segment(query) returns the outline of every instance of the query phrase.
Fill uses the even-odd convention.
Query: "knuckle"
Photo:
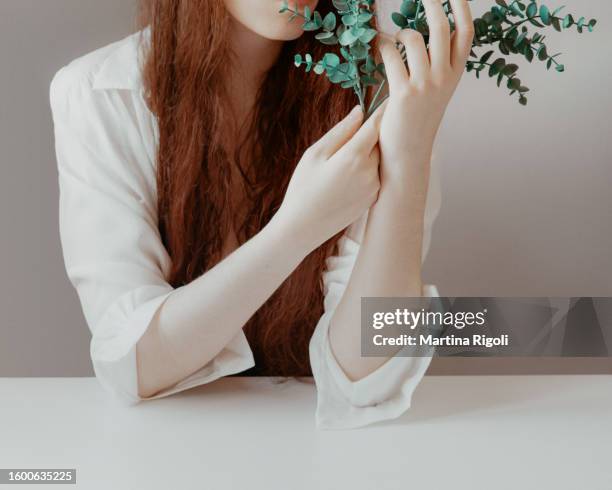
[[[402,31],[398,34],[399,40],[406,44],[411,44],[416,43],[421,41],[422,35],[418,31],[411,29],[406,29]]]
[[[450,67],[446,68],[446,67],[433,73],[432,82],[431,80],[432,88],[440,89],[446,86],[452,79],[454,75],[453,71]]]
[[[419,95],[424,93],[428,91],[427,89],[426,82],[424,81],[413,81],[413,85],[415,94]]]
[[[436,83],[430,78],[421,78],[423,79],[413,80],[412,85],[414,91],[419,94],[432,92],[437,89]]]
[[[436,82],[433,77],[429,76],[429,77],[424,78],[422,82],[422,87],[427,91],[435,90],[438,88],[438,84]]]
[[[393,96],[394,96],[397,102],[401,104],[409,102],[415,91],[412,84],[406,84],[404,87],[398,88]]]

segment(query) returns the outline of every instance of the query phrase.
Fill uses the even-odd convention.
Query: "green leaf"
[[[354,26],[358,21],[358,19],[356,15],[348,14],[350,15],[346,15],[342,16],[342,22],[345,26],[350,27]]]
[[[553,11],[552,16],[555,17],[566,7],[564,6],[560,6]]]
[[[498,74],[502,71],[506,64],[505,59],[501,58],[498,58],[490,67],[489,72],[489,76],[492,77]]]
[[[371,21],[373,17],[373,14],[369,13],[360,13],[357,18],[358,22],[363,24],[367,23]]]
[[[369,76],[362,76],[361,79],[362,83],[367,86],[374,86],[379,85],[380,81],[377,79],[373,77]]]
[[[359,39],[362,43],[367,44],[371,42],[376,36],[379,33],[374,29],[366,29],[366,30],[359,38]]]
[[[333,32],[324,31],[326,32],[321,32],[316,34],[315,37],[317,40],[321,41],[326,40],[332,37],[335,37]]]
[[[508,80],[507,87],[512,90],[518,90],[521,86],[521,80],[517,78],[512,78]]]
[[[374,59],[372,56],[368,56],[366,60],[366,63],[362,66],[361,71],[369,75],[375,72],[376,70],[376,64]]]
[[[537,55],[539,60],[541,61],[545,61],[548,57],[548,55],[547,50],[545,45],[542,45],[538,50]]]
[[[359,81],[356,79],[352,79],[354,80],[350,80],[343,82],[342,81],[341,87],[345,89],[352,88],[358,85]]]
[[[339,44],[338,43],[338,39],[334,34],[332,37],[323,39],[320,39],[320,42],[325,45],[329,45],[330,46]]]
[[[536,16],[538,12],[538,8],[536,3],[534,1],[532,4],[531,2],[526,11],[527,16],[530,18],[534,17]]]
[[[540,17],[543,24],[547,26],[551,24],[551,15],[549,10],[547,6],[545,5],[541,5],[540,10]]]
[[[525,17],[522,12],[519,6],[520,4],[515,3],[517,2],[512,2],[509,7],[509,10],[513,12],[514,15],[520,17],[520,18],[524,18]]]
[[[319,26],[317,26],[316,22],[312,21],[306,21],[302,27],[304,31],[315,31],[319,29]]]
[[[511,76],[518,71],[518,65],[514,64],[509,64],[505,66],[502,71],[506,76]]]
[[[325,17],[323,21],[323,29],[327,31],[334,31],[337,25],[337,19],[334,13],[330,12]]]
[[[348,46],[354,43],[354,42],[358,40],[358,36],[355,35],[352,29],[347,29],[349,30],[345,30],[339,38],[339,41],[342,46]]]
[[[482,63],[483,64],[488,62],[491,57],[494,53],[494,52],[495,51],[491,50],[487,52],[480,58],[480,63]]]
[[[322,61],[326,67],[337,67],[340,63],[340,59],[336,54],[332,53],[328,53],[326,54],[325,54]]]
[[[353,45],[352,45],[350,49],[351,54],[354,60],[365,60],[368,54],[369,48],[369,47],[361,43],[357,43]]]
[[[395,11],[392,15],[392,19],[395,24],[402,29],[407,27],[408,25],[408,19],[403,15]]]
[[[513,47],[516,48],[524,41],[527,36],[527,34],[528,33],[524,32],[517,37],[513,44]]]

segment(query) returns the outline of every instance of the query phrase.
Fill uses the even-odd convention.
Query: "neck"
[[[235,54],[235,64],[233,68],[229,88],[233,106],[239,121],[246,121],[253,108],[260,88],[267,73],[277,61],[284,42],[267,39],[251,31],[239,23],[234,21],[231,28],[232,49]]]

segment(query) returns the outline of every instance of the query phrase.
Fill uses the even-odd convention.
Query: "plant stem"
[[[502,34],[503,34],[513,29],[518,27],[527,22],[529,22],[529,20],[534,20],[541,19],[540,15],[529,18],[523,19],[517,22],[512,24],[506,28],[502,30]]]
[[[357,63],[354,59],[351,62],[357,75],[358,84],[353,88],[359,100],[360,105],[363,113],[366,114],[366,109],[364,94],[360,79],[359,78],[359,68]]]
[[[372,115],[389,97],[390,96],[386,95],[378,101],[375,106],[371,106],[368,113],[368,117]]]
[[[418,0],[417,6],[417,10],[415,16],[415,18],[413,24],[413,29],[415,29],[417,28],[417,24],[419,20],[419,16],[421,12],[422,8],[422,0]]]
[[[359,100],[359,103],[364,114],[366,114],[365,100],[364,99],[363,92],[361,86],[361,84],[360,84],[354,88],[355,92],[356,93]]]
[[[386,85],[387,81],[386,78],[385,80],[384,78],[379,87],[372,100],[369,108],[367,114],[368,117],[372,115],[375,110],[376,107],[378,107],[377,103],[380,96],[383,90]]]

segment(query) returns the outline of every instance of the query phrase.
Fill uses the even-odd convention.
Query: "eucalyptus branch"
[[[503,55],[507,56],[511,54],[522,56],[530,63],[535,59],[545,62],[548,70],[554,65],[557,72],[564,72],[566,67],[555,59],[561,54],[548,56],[545,36],[539,33],[531,34],[526,24],[541,29],[552,26],[558,33],[575,26],[578,32],[582,33],[586,30],[592,32],[597,22],[594,18],[588,22],[583,16],[576,21],[574,15],[570,14],[559,16],[564,7],[557,8],[553,11],[536,0],[519,1],[495,0],[495,5],[481,17],[474,19],[475,35],[471,57],[479,61],[468,60],[466,67],[468,72],[473,71],[479,79],[482,71],[488,67],[488,73],[491,78],[497,76],[497,83],[500,87],[503,79],[507,78],[506,86],[510,91],[510,95],[517,94],[520,104],[527,105],[526,94],[529,90],[515,74],[519,67],[505,58],[497,58],[493,64],[486,63],[494,53],[495,49],[487,51],[479,59],[475,49],[487,45],[496,48]],[[414,26],[428,39],[429,30],[419,8],[417,0],[404,0],[400,12],[393,14],[393,20],[400,27],[405,28]],[[448,14],[451,30],[455,29],[450,3],[446,0],[443,5]]]
[[[545,63],[549,71],[554,65],[556,72],[565,72],[565,66],[556,60],[562,53],[549,55],[545,36],[539,32],[532,33],[529,28],[543,30],[550,27],[559,32],[575,27],[578,33],[592,32],[597,22],[571,14],[559,15],[565,7],[552,10],[538,0],[488,0],[495,3],[487,12],[474,20],[475,35],[470,58],[466,64],[466,71],[475,73],[477,79],[485,69],[490,78],[497,77],[498,87],[504,82],[511,95],[517,94],[519,103],[526,106],[528,89],[517,75],[519,68],[517,64],[509,62],[506,56],[519,55],[530,63],[537,60]],[[374,0],[331,0],[337,12],[330,12],[323,18],[317,11],[313,12],[307,7],[301,13],[297,1],[292,8],[285,0],[280,13],[290,13],[290,20],[302,18],[304,31],[313,31],[317,40],[326,45],[338,47],[336,52],[326,53],[321,60],[315,62],[310,54],[294,56],[296,67],[304,66],[307,72],[313,71],[319,75],[325,74],[331,82],[354,90],[365,113],[370,116],[386,98],[384,92],[387,82],[383,63],[377,64],[370,44],[378,34],[375,25]],[[419,31],[429,46],[429,28],[422,0],[403,0],[399,11],[391,15],[393,22],[402,29],[409,28]],[[444,0],[442,4],[449,21],[451,31],[455,31],[455,20],[449,0]],[[366,97],[371,88],[377,88],[368,106]],[[477,55],[477,50],[487,45],[492,48],[481,55]],[[496,51],[503,55],[490,62]],[[399,46],[405,62],[405,51]]]
[[[296,54],[295,63],[297,67],[304,66],[307,72],[313,71],[319,75],[325,74],[331,82],[354,90],[364,113],[369,114],[378,97],[368,104],[367,97],[369,87],[384,87],[385,77],[383,64],[376,64],[370,43],[374,40],[378,33],[374,26],[375,15],[374,10],[374,0],[332,0],[336,11],[328,13],[324,18],[317,12],[311,12],[307,6],[301,13],[297,1],[293,9],[286,0],[279,12],[290,13],[290,20],[302,17],[304,30],[315,33],[315,38],[325,45],[338,47],[338,51],[326,53],[321,60],[315,61],[310,54]]]

